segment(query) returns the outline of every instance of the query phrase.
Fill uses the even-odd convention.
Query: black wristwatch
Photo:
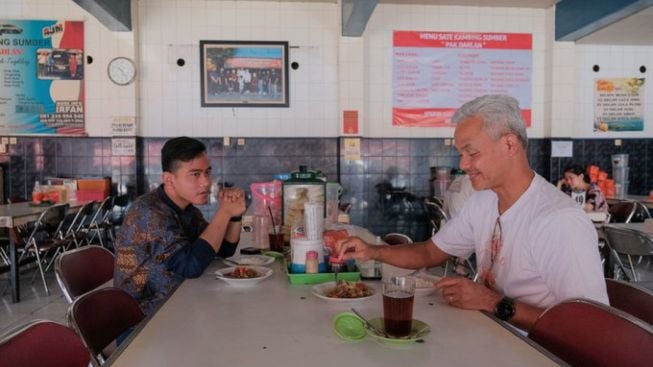
[[[495,316],[504,321],[508,321],[514,316],[515,312],[515,307],[513,299],[507,297],[503,297],[496,306],[495,311]]]
[[[242,220],[242,216],[235,216],[237,217],[232,217],[230,218],[230,222],[241,222]]]

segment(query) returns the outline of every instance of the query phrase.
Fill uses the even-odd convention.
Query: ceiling
[[[578,44],[594,44],[617,45],[653,45],[653,7],[649,7],[624,19],[611,24],[575,41]]]
[[[653,45],[653,6],[639,12],[624,19],[608,25],[589,35],[577,40],[576,43],[581,44],[631,45]],[[445,0],[378,0],[379,4],[427,5],[444,5],[490,7],[517,7],[526,8],[547,9],[553,6],[561,0]],[[310,2],[337,3],[339,0],[235,0],[238,1],[264,1],[287,2]]]

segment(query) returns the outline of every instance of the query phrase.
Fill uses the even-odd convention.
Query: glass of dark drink
[[[406,277],[393,277],[383,282],[383,296],[384,324],[386,333],[393,337],[405,337],[411,334],[413,315],[413,308],[415,289],[415,279]]]
[[[273,228],[272,227],[270,232],[269,233],[269,242],[270,248],[272,251],[283,252],[284,240],[284,235],[281,231],[281,227],[277,226]]]

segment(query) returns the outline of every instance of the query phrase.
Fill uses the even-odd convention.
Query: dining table
[[[529,339],[522,333],[486,313],[456,308],[448,305],[436,290],[421,291],[415,295],[413,318],[428,324],[430,332],[416,340],[394,343],[368,334],[359,341],[351,341],[340,338],[334,331],[333,317],[354,308],[369,320],[384,316],[380,281],[365,281],[376,292],[373,296],[360,300],[331,299],[317,292],[318,286],[310,284],[290,284],[286,264],[280,258],[268,265],[273,274],[259,283],[247,286],[234,286],[216,277],[215,272],[227,266],[223,260],[216,259],[199,278],[185,280],[156,312],[138,326],[107,360],[107,366],[273,366],[295,367],[318,366],[411,366],[434,365],[459,366],[483,365],[502,366],[552,366],[566,364]],[[242,238],[240,247],[252,245]]]
[[[52,205],[64,204],[58,203],[49,205],[45,204],[35,204],[31,202],[16,203],[0,205],[0,228],[4,228],[8,230],[9,258],[9,265],[11,292],[12,303],[16,303],[20,302],[20,279],[19,264],[18,264],[16,227],[20,225],[37,219],[46,209]],[[87,201],[70,200],[65,203],[69,203],[69,210],[76,210],[83,206]]]

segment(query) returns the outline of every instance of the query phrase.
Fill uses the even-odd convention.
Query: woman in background
[[[580,191],[585,192],[585,197],[584,210],[590,212],[595,211],[608,213],[608,205],[605,196],[599,186],[591,182],[583,167],[577,164],[571,164],[564,169],[564,177],[557,182],[557,187],[571,196],[572,191]]]

